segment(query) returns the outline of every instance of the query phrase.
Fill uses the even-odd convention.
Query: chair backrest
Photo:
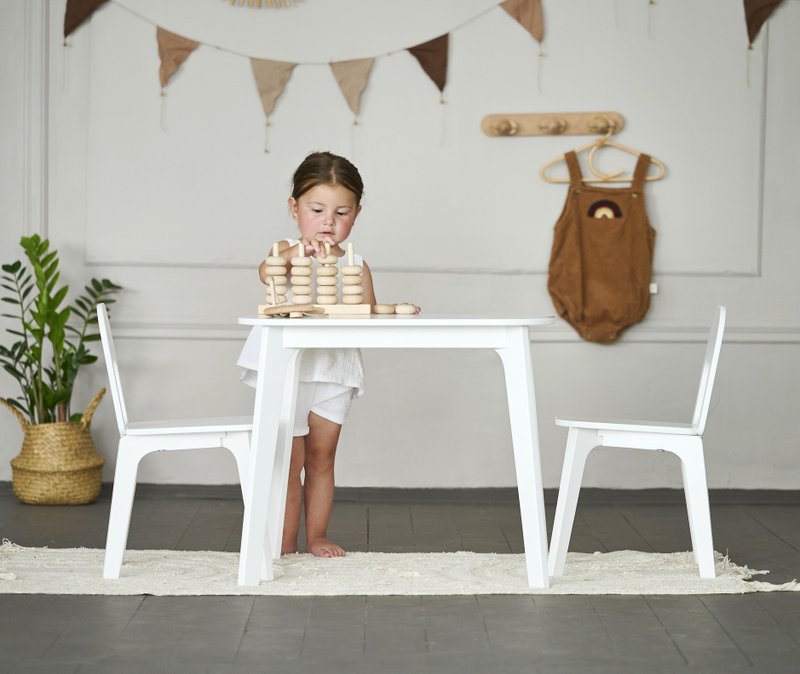
[[[694,413],[692,424],[698,434],[702,435],[706,425],[716,372],[722,343],[726,317],[726,309],[723,305],[716,308],[715,318],[709,333]]]
[[[119,432],[121,436],[125,435],[128,421],[117,361],[108,314],[105,304],[99,303],[97,309],[98,323],[111,393]]]

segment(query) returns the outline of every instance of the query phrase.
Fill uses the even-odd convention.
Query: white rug
[[[689,552],[664,554],[627,551],[588,554],[569,553],[564,577],[553,578],[549,589],[528,588],[523,554],[435,553],[351,553],[340,559],[320,559],[303,553],[282,558],[275,564],[275,580],[250,589],[237,586],[238,553],[126,550],[120,580],[102,580],[103,549],[68,549],[26,548],[4,541],[0,548],[0,593],[107,595],[407,595],[516,594],[732,594],[769,591],[798,591],[797,581],[780,585],[747,579],[768,573],[738,566],[717,553],[717,578],[701,580]]]

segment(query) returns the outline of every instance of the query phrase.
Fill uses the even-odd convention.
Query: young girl
[[[332,509],[334,492],[334,461],[341,428],[347,417],[352,399],[363,394],[364,370],[359,349],[309,349],[304,352],[301,363],[281,554],[296,553],[301,509],[305,507],[306,550],[319,557],[343,557],[345,551],[327,538],[327,529]],[[325,255],[325,243],[330,244],[330,252],[346,262],[345,252],[341,246],[350,234],[360,211],[363,185],[359,172],[347,159],[327,152],[316,152],[306,157],[294,173],[292,193],[288,200],[289,213],[298,224],[299,238],[279,241],[279,253],[291,269],[291,258],[299,255],[301,245],[308,256]],[[244,383],[255,386],[260,331],[257,327],[250,334],[238,361]],[[363,266],[363,303],[376,304],[371,273],[366,263],[357,254],[355,264]],[[261,282],[267,283],[263,261],[258,269]]]

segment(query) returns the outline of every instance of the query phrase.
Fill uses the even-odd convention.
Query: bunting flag
[[[374,62],[374,58],[367,58],[331,63],[330,66],[349,107],[356,117],[359,116],[361,96],[368,83],[370,73]]]
[[[275,103],[282,93],[291,75],[296,64],[285,62],[251,58],[250,60],[257,87],[267,121],[275,108]]]
[[[542,44],[544,30],[542,4],[541,0],[506,0],[501,3],[501,7],[524,27],[533,37],[538,43]]]
[[[776,8],[781,4],[782,0],[744,0],[744,6],[748,37],[750,46],[752,46],[761,28]]]
[[[95,11],[108,0],[67,0],[64,21],[64,39],[81,25],[90,18]]]
[[[157,26],[157,39],[161,64],[159,73],[162,90],[189,55],[199,46],[199,42],[194,41],[161,28]]]
[[[449,33],[407,49],[418,61],[426,74],[427,74],[441,92],[443,92],[447,79]]]

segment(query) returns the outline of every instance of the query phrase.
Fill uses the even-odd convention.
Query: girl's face
[[[333,239],[337,245],[348,238],[361,207],[356,201],[355,194],[341,184],[320,184],[307,191],[297,199],[290,197],[288,201],[290,213],[297,222],[302,238],[313,240]]]

